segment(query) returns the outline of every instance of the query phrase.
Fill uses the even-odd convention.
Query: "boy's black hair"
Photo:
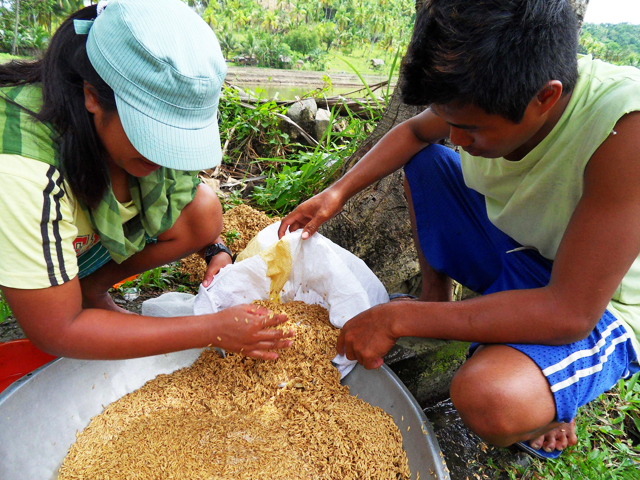
[[[426,0],[416,20],[413,37],[406,56],[404,67],[404,79],[400,86],[403,101],[408,104],[421,105],[458,103],[475,105],[489,114],[497,114],[516,123],[521,121],[527,106],[542,87],[550,80],[562,81],[564,95],[572,92],[577,81],[578,22],[576,12],[569,0]]]
[[[16,61],[0,66],[0,86],[10,86],[35,83],[41,83],[43,102],[41,110],[34,115],[37,120],[52,124],[59,136],[60,155],[62,175],[75,195],[91,207],[97,206],[110,185],[110,177],[107,163],[107,153],[96,132],[93,117],[85,108],[84,85],[85,81],[92,85],[97,93],[101,107],[108,113],[116,112],[114,92],[101,78],[90,63],[86,50],[87,35],[75,34],[73,19],[87,20],[96,18],[96,4],[77,11],[64,21],[53,36],[42,59],[30,62]]]

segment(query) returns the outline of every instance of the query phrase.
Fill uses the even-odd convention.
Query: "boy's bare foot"
[[[577,437],[575,433],[575,420],[573,420],[569,423],[563,423],[546,434],[536,438],[529,440],[529,444],[532,448],[537,450],[542,448],[544,451],[549,452],[556,450],[562,451],[569,446],[574,446],[577,442]]]

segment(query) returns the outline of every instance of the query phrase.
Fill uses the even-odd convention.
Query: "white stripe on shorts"
[[[601,371],[603,367],[603,363],[607,361],[609,355],[614,351],[617,344],[622,343],[631,338],[629,333],[625,332],[625,334],[612,340],[611,344],[600,358],[600,362],[598,364],[591,367],[576,371],[577,373],[563,381],[551,386],[551,391],[554,393],[567,387],[579,381],[580,379]]]
[[[565,368],[575,361],[595,354],[606,344],[606,338],[610,336],[613,330],[623,325],[621,320],[617,319],[616,321],[612,322],[602,334],[602,338],[598,341],[594,347],[590,349],[580,350],[575,352],[561,361],[544,369],[543,374],[548,377],[548,376]]]

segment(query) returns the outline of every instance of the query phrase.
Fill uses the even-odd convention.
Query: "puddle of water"
[[[474,478],[477,469],[471,469],[469,464],[481,450],[479,445],[481,440],[466,428],[449,399],[423,410],[431,422],[438,438],[438,442],[443,453],[452,479]]]
[[[250,90],[257,98],[285,100],[295,100],[296,97],[302,97],[318,88],[322,88],[322,85],[292,85],[270,84],[268,82],[260,85],[254,84],[246,84],[238,85],[240,88]],[[363,98],[367,96],[365,90],[350,94],[359,87],[335,87],[325,92],[325,96],[329,97],[341,95],[351,98]],[[384,93],[379,89],[374,92],[375,96],[380,96]],[[390,87],[389,94],[394,90]],[[386,86],[383,91],[386,95]]]
[[[448,467],[452,480],[481,479],[507,479],[508,475],[497,470],[489,468],[489,459],[496,465],[511,465],[516,464],[523,465],[530,461],[526,454],[511,449],[493,447],[485,443],[464,425],[450,399],[448,399],[423,409],[432,424]]]
[[[313,91],[317,88],[322,86],[305,85],[301,86],[283,85],[276,84],[272,85],[266,83],[261,85],[249,84],[238,85],[240,88],[247,89],[254,93],[257,97],[271,99],[276,98],[280,100],[294,100],[296,96],[301,97]],[[347,93],[355,88],[345,89],[337,88],[325,94],[328,96],[333,96]]]

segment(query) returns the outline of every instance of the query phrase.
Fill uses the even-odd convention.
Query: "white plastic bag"
[[[282,303],[297,300],[310,304],[319,304],[328,310],[331,323],[339,329],[351,318],[372,306],[389,301],[388,294],[380,281],[362,260],[318,233],[305,240],[301,239],[302,230],[287,234],[279,241],[277,234],[280,222],[263,229],[251,242],[239,257],[239,261],[222,269],[207,288],[201,285],[194,304],[195,315],[214,313],[229,307],[259,299],[267,300],[279,294]],[[344,377],[357,362],[347,360],[345,356],[337,356],[333,361]]]

